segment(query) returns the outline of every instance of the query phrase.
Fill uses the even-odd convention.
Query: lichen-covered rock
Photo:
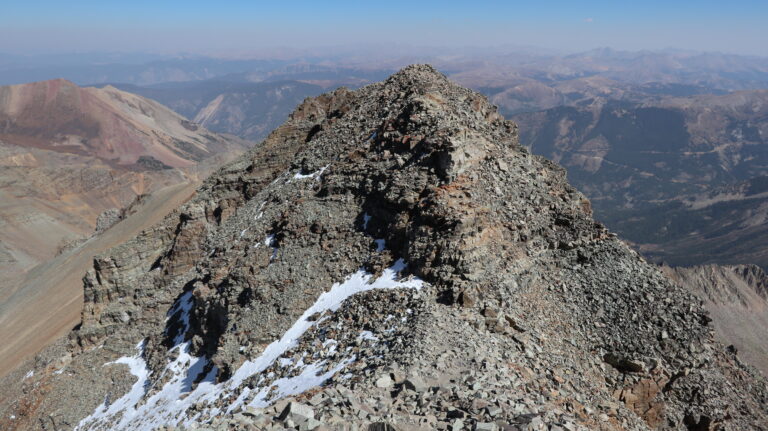
[[[567,183],[562,167],[526,152],[517,141],[516,125],[504,120],[483,96],[455,85],[429,66],[410,66],[382,82],[355,91],[339,90],[304,102],[264,143],[209,178],[194,198],[159,225],[98,259],[85,279],[86,299],[82,326],[70,335],[69,359],[16,401],[4,403],[2,425],[39,423],[44,429],[71,428],[87,416],[82,429],[122,429],[199,424],[210,429],[289,427],[297,429],[681,429],[757,429],[768,424],[766,381],[742,365],[713,338],[708,316],[699,301],[659,273],[591,218],[590,203]],[[102,370],[123,368],[129,363],[138,389],[126,389],[130,373],[112,383],[101,378]],[[330,308],[320,306],[357,279],[359,292]],[[283,415],[288,401],[306,407],[313,415]],[[38,369],[60,358],[61,348],[39,356]],[[174,387],[179,400],[159,403]]]

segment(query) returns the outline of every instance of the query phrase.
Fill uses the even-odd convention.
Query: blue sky
[[[316,46],[367,44],[390,44],[422,46],[488,46],[511,45],[538,46],[565,51],[575,51],[607,46],[624,50],[676,48],[768,55],[768,0],[698,1],[547,1],[529,2],[499,1],[339,1],[200,1],[196,0],[70,1],[0,0],[0,51],[16,53],[35,52],[134,51],[152,52],[235,53],[281,46],[301,48]]]

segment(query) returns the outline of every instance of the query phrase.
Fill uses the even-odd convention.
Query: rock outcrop
[[[210,177],[193,199],[148,232],[98,258],[85,278],[83,324],[65,341],[37,356],[31,376],[24,368],[4,381],[19,398],[0,401],[0,426],[9,429],[142,429],[203,426],[218,429],[524,429],[758,429],[768,424],[766,380],[742,364],[713,337],[711,321],[699,300],[646,262],[591,217],[590,203],[566,181],[563,168],[520,147],[515,124],[504,120],[483,96],[455,85],[429,66],[410,66],[382,82],[354,91],[343,89],[305,101],[264,143]]]

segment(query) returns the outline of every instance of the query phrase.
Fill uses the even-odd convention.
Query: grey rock
[[[503,411],[500,407],[491,405],[493,406],[488,406],[486,409],[487,414],[492,418],[495,418],[500,415]]]
[[[408,378],[404,381],[403,386],[408,389],[414,391],[418,393],[427,391],[429,387],[426,384],[421,378],[413,376]]]
[[[306,405],[295,402],[289,402],[280,414],[279,416],[279,420],[284,421],[292,420],[294,423],[308,420],[309,419],[314,419],[314,412],[312,408]]]
[[[108,229],[117,223],[122,220],[122,213],[120,209],[114,208],[103,211],[97,218],[96,223],[96,232],[100,233]]]
[[[377,387],[382,388],[388,388],[392,386],[394,382],[393,381],[389,375],[384,375],[377,379],[375,383]]]
[[[308,418],[308,419],[304,421],[299,424],[299,431],[311,431],[315,430],[321,426],[322,424],[321,422],[313,418]]]

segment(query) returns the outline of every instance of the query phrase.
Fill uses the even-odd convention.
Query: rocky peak
[[[305,101],[264,143],[209,178],[193,199],[149,232],[97,259],[85,280],[84,324],[71,335],[71,359],[63,369],[78,371],[73,380],[56,380],[34,414],[56,410],[56,421],[79,422],[82,429],[132,429],[214,422],[242,426],[250,420],[313,429],[322,422],[332,428],[351,423],[382,429],[495,429],[499,427],[587,429],[711,428],[723,422],[737,427],[765,423],[766,384],[712,340],[708,317],[698,301],[646,263],[591,218],[590,203],[565,181],[564,169],[540,157],[529,155],[518,143],[516,125],[503,119],[483,96],[454,84],[428,65],[410,66],[382,82],[354,91],[343,89]],[[86,378],[91,382],[88,392],[77,392],[77,407],[64,407],[53,395]],[[89,364],[105,364],[119,376],[104,380]],[[734,388],[751,381],[746,395]]]

